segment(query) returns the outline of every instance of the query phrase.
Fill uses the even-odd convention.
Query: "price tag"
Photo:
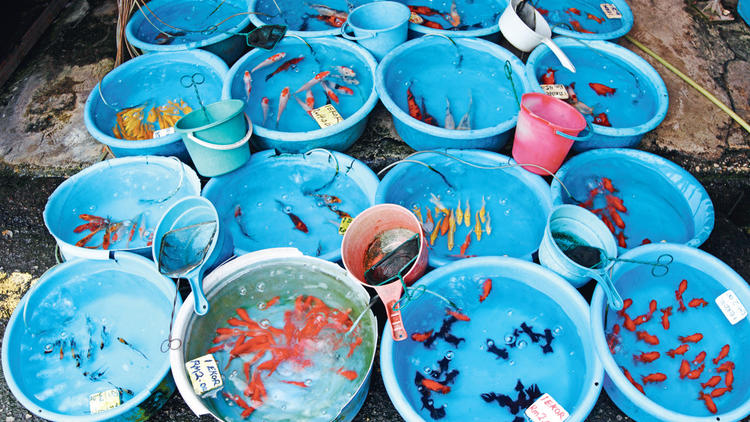
[[[565,100],[569,98],[569,95],[566,88],[564,84],[540,84],[541,87],[545,94],[562,100]]]
[[[209,391],[214,390],[223,386],[223,382],[215,359],[212,354],[208,354],[190,361],[185,364],[195,393],[200,396]]]
[[[734,293],[733,291],[728,290],[716,298],[715,301],[724,315],[729,321],[733,325],[746,318],[748,314],[745,308]]]
[[[622,15],[614,4],[610,4],[604,3],[599,5],[605,14],[607,18],[612,19],[621,19]]]
[[[546,393],[525,410],[525,415],[533,422],[563,422],[568,418],[569,414],[566,410],[553,399],[549,394]]]
[[[353,220],[351,217],[343,217],[338,228],[338,234],[343,235],[344,235],[350,224]]]
[[[120,399],[120,392],[116,389],[110,389],[90,395],[89,397],[90,413],[94,414],[106,411],[117,407],[121,404]]]
[[[170,128],[160,129],[153,132],[153,139],[154,139],[166,136],[175,133],[175,128],[173,127],[168,127]]]
[[[329,127],[338,123],[344,120],[332,104],[327,104],[327,105],[314,109],[310,112],[311,116],[314,118],[321,128]]]

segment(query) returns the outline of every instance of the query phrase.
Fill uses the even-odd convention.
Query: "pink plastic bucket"
[[[582,114],[572,106],[562,100],[540,93],[525,93],[522,97],[512,152],[513,158],[520,164],[532,164],[536,166],[522,166],[527,170],[538,175],[548,175],[557,171],[571,148],[574,141],[589,139],[593,133],[586,120]],[[588,127],[585,137],[576,137],[580,132]]]

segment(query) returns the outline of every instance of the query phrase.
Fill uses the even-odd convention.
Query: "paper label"
[[[569,414],[566,410],[553,399],[549,394],[546,393],[525,410],[525,415],[533,422],[563,422],[568,418]]]
[[[728,290],[716,298],[715,301],[724,315],[733,326],[740,321],[747,317],[748,313],[733,291]]]
[[[310,112],[311,116],[314,118],[321,128],[329,127],[338,123],[344,120],[332,104],[327,104],[323,106],[316,109],[314,109]]]
[[[160,129],[153,132],[153,139],[162,137],[175,133],[175,128],[173,127],[168,127],[170,128]]]
[[[223,383],[216,361],[212,354],[208,354],[192,360],[185,364],[195,393],[200,396],[209,391],[222,387]]]
[[[566,88],[564,84],[540,84],[541,87],[545,94],[562,100],[565,100],[569,98],[569,95]]]
[[[89,395],[90,414],[94,414],[106,411],[117,407],[121,404],[120,399],[120,393],[116,388]]]
[[[351,217],[343,217],[338,228],[338,234],[343,235],[344,235],[350,224],[353,220]]]
[[[610,4],[604,3],[599,5],[605,14],[608,19],[621,19],[622,15],[614,4]]]

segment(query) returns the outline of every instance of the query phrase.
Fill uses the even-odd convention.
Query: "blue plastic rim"
[[[447,236],[438,236],[429,253],[430,267],[439,267],[460,258],[460,247],[465,241],[467,234],[471,233],[471,242],[464,255],[494,256],[505,255],[529,260],[540,245],[547,219],[552,207],[549,187],[541,177],[524,170],[509,157],[488,151],[476,150],[449,150],[423,151],[410,157],[409,161],[398,164],[382,179],[375,196],[375,203],[394,203],[411,210],[419,206],[424,221],[427,217],[427,209],[434,211],[435,205],[430,202],[431,194],[438,196],[445,207],[455,210],[460,198],[462,210],[466,208],[468,198],[471,215],[470,225],[458,224],[454,239],[454,248],[448,251]],[[486,235],[486,222],[479,225],[483,231],[481,240],[477,240],[474,231],[476,227],[476,213],[480,211],[483,197],[485,201],[485,211],[489,216],[491,234]],[[440,174],[414,161],[428,165],[442,174],[451,185],[448,185]],[[486,169],[501,166],[510,166],[503,169]],[[434,223],[438,223],[437,216],[433,215]]]
[[[587,2],[583,0],[569,0],[565,2],[554,0],[542,0],[535,3],[535,7],[546,9],[550,12],[545,17],[554,34],[587,40],[613,40],[621,37],[628,33],[633,26],[634,18],[632,11],[625,0],[607,0],[606,3],[614,5],[621,14],[623,18],[607,19],[599,4],[606,2]],[[595,33],[587,33],[575,31],[567,26],[572,19],[579,22],[583,28]],[[587,18],[588,12],[602,19],[609,30],[600,32],[602,24]],[[582,15],[578,15],[564,12],[569,8],[576,8]]]
[[[228,229],[234,242],[235,254],[239,255],[263,249],[277,247],[294,247],[308,255],[335,262],[341,259],[341,244],[342,236],[338,231],[341,219],[337,212],[345,212],[353,218],[359,213],[373,205],[378,183],[377,177],[364,163],[341,153],[318,149],[304,154],[279,154],[272,150],[262,151],[252,155],[247,164],[234,172],[213,178],[204,187],[202,195],[214,204],[222,224]],[[307,233],[295,224],[296,217],[305,225]],[[339,202],[329,196],[337,197]]]
[[[421,36],[435,34],[439,34],[451,37],[472,38],[482,38],[495,41],[500,28],[497,25],[500,16],[507,6],[508,2],[504,0],[456,0],[457,10],[462,20],[461,29],[452,29],[446,20],[435,15],[431,16],[425,16],[424,18],[442,25],[445,29],[437,29],[414,23],[409,24],[410,33],[414,36]],[[410,6],[425,6],[434,8],[446,14],[450,13],[451,2],[438,3],[415,0],[401,1]]]
[[[87,231],[77,234],[73,232],[74,228],[87,222],[80,218],[79,214],[89,214],[120,221],[138,219],[138,227],[144,231],[137,230],[129,247],[121,242],[112,242],[112,250],[127,250],[147,257],[151,257],[151,248],[148,244],[149,233],[154,230],[162,215],[173,204],[185,196],[200,195],[200,182],[197,175],[191,168],[174,158],[146,156],[112,159],[94,164],[66,180],[56,188],[47,201],[43,214],[45,225],[56,241],[66,259],[78,257],[105,258],[109,256],[110,250],[81,248],[74,245],[89,232]],[[89,245],[100,244],[103,232],[90,240]]]
[[[377,63],[368,51],[354,42],[331,37],[301,39],[288,35],[271,52],[258,49],[254,49],[242,57],[232,66],[224,79],[222,94],[223,99],[235,98],[246,101],[245,111],[253,123],[253,144],[259,149],[275,148],[285,152],[302,153],[314,148],[324,148],[343,151],[349,148],[364,131],[368,117],[378,99],[373,82],[373,76]],[[326,70],[334,72],[332,66],[344,65],[355,70],[359,85],[344,84],[354,91],[353,97],[339,94],[341,105],[334,105],[343,117],[344,121],[321,129],[310,116],[291,97],[296,89],[320,72]],[[252,74],[252,89],[248,102],[243,77],[245,71],[249,71],[264,60],[280,52],[288,53],[284,59]],[[282,117],[296,125],[286,130],[278,129],[274,126],[281,92],[286,85],[290,88],[290,96]],[[283,62],[301,55],[305,57],[297,66],[297,70],[286,70],[265,81],[265,76],[276,70]],[[317,109],[327,102],[326,97],[318,83],[313,89]],[[268,97],[271,102],[268,118],[264,126],[261,102],[262,97]],[[300,100],[305,101],[305,92],[297,95]],[[325,79],[334,82],[343,83],[332,77]],[[311,54],[310,47],[316,52]],[[321,60],[326,66],[320,65]]]
[[[177,156],[185,161],[188,157],[178,132],[149,140],[129,140],[119,139],[113,136],[112,128],[115,124],[117,111],[123,108],[137,106],[147,102],[154,106],[166,104],[167,100],[183,99],[193,110],[200,108],[200,104],[193,88],[185,88],[180,81],[181,77],[199,72],[205,77],[205,82],[198,86],[199,94],[205,105],[220,100],[222,80],[227,72],[228,67],[219,57],[201,50],[152,53],[137,57],[126,62],[109,72],[91,92],[85,105],[84,114],[84,122],[89,133],[98,141],[110,147],[116,156],[150,155]]]
[[[262,14],[250,15],[250,22],[257,27],[268,24],[275,24],[288,25],[287,34],[308,38],[335,36],[340,35],[340,27],[325,23],[313,17],[317,15],[326,18],[310,6],[313,2],[301,3],[295,0],[252,0],[248,0],[249,11]],[[328,0],[314,2],[328,7],[344,14],[339,22],[345,21],[345,15],[350,11],[349,4],[352,9],[373,0]],[[276,4],[285,12],[283,16],[279,14]]]
[[[646,262],[657,262],[661,256],[670,256],[673,260],[666,275],[658,276],[664,272],[645,264],[620,262],[615,264],[612,278],[622,295],[634,299],[629,315],[635,315],[648,308],[648,300],[657,300],[658,307],[673,306],[669,331],[663,330],[658,313],[651,321],[637,328],[658,336],[660,342],[659,346],[651,347],[642,342],[634,343],[623,337],[623,343],[614,355],[610,352],[605,336],[610,333],[612,324],[623,321],[611,311],[605,332],[606,299],[601,287],[596,287],[591,302],[591,330],[596,351],[606,371],[605,389],[618,407],[630,417],[639,421],[707,422],[740,420],[750,414],[750,399],[748,369],[744,363],[750,350],[750,338],[747,334],[750,324],[747,318],[733,325],[728,322],[714,301],[715,297],[730,289],[746,309],[750,306],[750,290],[746,281],[722,261],[703,251],[683,245],[661,243],[641,246],[625,253],[621,258]],[[716,357],[724,344],[731,344],[727,359],[736,362],[734,390],[714,400],[719,412],[712,415],[697,398],[700,383],[715,375],[725,375],[716,371],[712,359]],[[702,350],[706,351],[705,369],[698,380],[680,380],[676,372],[682,358],[690,361]],[[660,371],[669,377],[664,383],[645,386],[646,396],[642,395],[626,378],[620,368],[626,356],[629,361],[626,366],[636,380],[640,382],[640,375]],[[685,302],[699,296],[708,302],[705,308],[689,308],[683,313],[678,312],[674,292],[682,279],[687,280],[687,289],[684,294]],[[680,344],[676,336],[702,333],[705,337],[698,343],[690,343],[687,354],[670,359],[664,352]],[[652,363],[635,366],[631,354],[653,350],[662,351],[662,356]],[[635,337],[633,333],[622,329],[621,336]],[[717,387],[725,386],[722,380]]]
[[[628,248],[640,245],[646,237],[653,242],[682,243],[692,247],[698,247],[708,238],[714,226],[714,208],[710,198],[700,182],[685,170],[672,162],[656,155],[642,151],[629,149],[603,149],[588,151],[572,158],[562,166],[556,175],[578,201],[586,201],[590,190],[597,186],[602,177],[608,177],[619,191],[615,194],[623,200],[629,212],[620,214],[624,222]],[[551,184],[553,204],[575,203],[555,179]],[[600,197],[594,204],[594,209],[605,203]]]
[[[549,67],[556,69],[556,82],[567,85],[574,81],[576,85],[575,90],[580,101],[594,108],[595,115],[601,112],[595,104],[603,104],[605,108],[613,110],[608,117],[617,124],[614,113],[624,114],[626,110],[647,110],[651,113],[626,127],[607,127],[593,123],[594,135],[590,140],[573,143],[573,150],[580,151],[596,148],[617,147],[636,147],[643,135],[652,130],[661,123],[666,115],[669,99],[666,87],[658,72],[647,62],[639,56],[624,47],[605,41],[591,40],[581,40],[564,37],[556,37],[553,41],[568,55],[578,71],[574,74],[562,68],[552,52],[547,46],[541,45],[534,49],[527,60],[525,74],[531,90],[542,93],[539,80]],[[599,96],[586,85],[591,82],[604,83],[618,89],[633,78],[623,68],[636,75],[642,85],[644,100],[648,102],[641,106],[633,104],[631,96],[618,95],[617,91],[613,96]],[[602,71],[600,66],[606,66],[608,70]],[[587,115],[587,120],[592,121],[593,117]],[[613,84],[608,82],[620,77]],[[596,64],[589,64],[592,60]]]
[[[159,343],[168,336],[169,316],[175,289],[173,282],[156,271],[151,261],[134,254],[118,252],[112,260],[88,260],[78,259],[60,264],[47,271],[19,302],[9,320],[4,334],[2,348],[2,365],[5,379],[12,393],[23,406],[35,415],[48,420],[81,422],[108,419],[134,420],[149,416],[164,404],[175,388],[169,373],[170,367],[168,356],[159,352]],[[151,303],[158,302],[163,319],[162,326],[157,327],[156,313],[150,311],[144,316],[133,315],[130,321],[111,321],[112,341],[117,344],[116,335],[135,342],[145,341],[143,336],[151,337],[149,343],[157,348],[150,351],[149,369],[136,375],[143,388],[137,390],[119,407],[91,416],[87,402],[75,412],[66,411],[60,402],[56,407],[33,395],[40,392],[40,386],[30,386],[29,382],[44,382],[28,371],[45,370],[38,362],[30,364],[27,357],[33,350],[42,356],[42,350],[21,346],[33,337],[25,326],[23,313],[26,308],[26,320],[34,328],[38,318],[35,311],[52,305],[48,299],[54,295],[70,295],[73,305],[97,321],[101,315],[126,314],[131,307],[144,299],[138,294],[148,296]],[[106,350],[118,347],[113,344],[104,349],[116,363],[139,362],[126,347],[112,351]],[[76,385],[93,393],[113,388],[104,381],[95,383],[87,381]],[[81,368],[76,368],[67,348],[64,352],[70,366],[68,375],[60,372],[60,376],[71,376],[89,365],[85,358]],[[126,277],[128,285],[113,283],[106,279]],[[51,313],[52,318],[64,316],[63,307],[57,308],[59,313]],[[139,324],[151,324],[154,329],[142,331]],[[78,391],[68,391],[67,394],[56,394],[61,398],[73,396]],[[85,353],[85,345],[79,344],[78,353]],[[55,356],[51,366],[61,361]],[[135,293],[131,290],[138,286],[140,290]],[[100,361],[94,363],[104,365],[109,363]],[[102,353],[97,346],[95,353]],[[107,290],[102,289],[102,284],[106,285]]]
[[[600,393],[603,369],[596,355],[590,333],[588,306],[580,294],[563,279],[539,265],[508,257],[485,257],[464,260],[433,270],[418,281],[413,287],[423,286],[454,301],[472,321],[457,321],[451,328],[452,334],[466,339],[455,348],[439,338],[432,349],[425,348],[423,344],[410,339],[394,343],[387,324],[381,341],[380,360],[383,379],[388,394],[401,416],[409,422],[432,420],[422,406],[414,383],[416,371],[425,375],[425,369],[438,370],[437,361],[451,352],[450,369],[458,369],[459,373],[447,394],[432,393],[435,408],[448,403],[446,420],[510,420],[513,416],[496,403],[485,403],[478,394],[491,391],[515,396],[513,389],[519,378],[526,387],[537,382],[542,393],[548,392],[571,414],[567,421],[583,421],[592,409]],[[439,328],[448,308],[447,304],[428,292],[402,310],[404,325],[410,334]],[[554,326],[556,336],[551,344],[553,352],[546,355],[540,351],[539,343],[527,342],[526,349],[510,348],[504,340],[505,333],[510,333],[525,319],[534,331],[542,331],[547,324]],[[497,347],[506,347],[510,360],[500,359],[485,350],[487,338],[495,338]],[[486,278],[492,278],[492,288],[484,303],[478,301]],[[527,337],[521,335],[511,340],[516,344]],[[467,419],[466,409],[472,409]]]
[[[516,124],[521,96],[530,89],[521,61],[508,51],[488,41],[476,39],[461,38],[450,40],[443,36],[425,36],[405,43],[391,51],[379,64],[375,80],[375,85],[381,100],[393,117],[396,131],[407,144],[416,150],[443,148],[464,148],[498,150],[504,146]],[[473,99],[471,119],[473,128],[479,125],[480,129],[464,130],[451,130],[443,128],[446,106],[446,95],[450,97],[452,114],[457,125],[469,106],[469,89]],[[422,109],[420,100],[423,96],[427,111],[438,120],[440,127],[433,126],[413,118],[408,113],[406,94],[408,86]],[[505,61],[510,63],[514,89],[505,75]],[[455,68],[459,62],[457,52],[463,56],[460,69]]]

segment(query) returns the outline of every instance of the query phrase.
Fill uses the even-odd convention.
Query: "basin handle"
[[[360,40],[372,38],[376,36],[375,32],[372,32],[362,29],[363,32],[367,32],[370,34],[366,36],[354,36],[349,34],[347,29],[349,22],[347,19],[342,26],[340,31],[342,36],[346,39],[355,41]]]
[[[560,131],[556,131],[556,135],[575,141],[584,141],[589,139],[594,135],[594,131],[587,119],[586,122],[586,126],[585,131],[583,136],[575,136],[564,133]]]

